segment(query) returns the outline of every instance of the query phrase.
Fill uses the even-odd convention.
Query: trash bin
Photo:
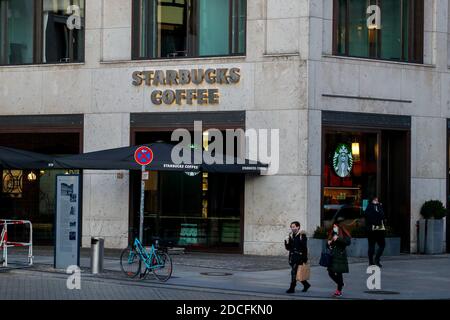
[[[92,237],[91,240],[91,273],[93,274],[97,274],[103,272],[104,247],[104,239],[102,238],[96,237]]]

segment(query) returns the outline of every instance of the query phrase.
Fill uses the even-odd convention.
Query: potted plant
[[[429,200],[424,203],[421,208],[420,213],[422,217],[419,221],[419,228],[418,251],[419,253],[428,254],[439,254],[444,253],[444,221],[443,219],[446,215],[446,209],[441,201],[437,200]]]

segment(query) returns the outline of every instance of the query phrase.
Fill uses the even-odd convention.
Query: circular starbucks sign
[[[339,177],[343,178],[349,176],[351,172],[353,164],[353,157],[351,152],[347,145],[343,144],[339,144],[334,153],[333,160],[333,167],[335,172]]]

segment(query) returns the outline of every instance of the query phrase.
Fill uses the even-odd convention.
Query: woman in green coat
[[[343,278],[343,273],[349,273],[349,269],[347,257],[346,247],[350,245],[351,241],[351,237],[349,232],[342,226],[342,222],[344,219],[340,217],[336,221],[333,225],[333,227],[329,234],[328,241],[328,245],[331,250],[332,257],[331,264],[328,268],[328,273],[330,277],[337,285],[337,289],[334,294],[334,296],[338,297],[342,296],[342,289],[344,285]]]

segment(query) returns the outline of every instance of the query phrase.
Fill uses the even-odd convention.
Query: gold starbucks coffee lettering
[[[135,86],[144,86],[156,87],[151,93],[151,100],[154,105],[170,105],[174,104],[181,105],[186,104],[191,105],[195,102],[200,105],[214,105],[220,103],[220,96],[219,89],[215,88],[209,88],[187,89],[183,88],[177,89],[167,88],[161,88],[169,86],[171,87],[178,86],[191,85],[200,86],[204,84],[213,85],[231,85],[239,83],[241,76],[239,68],[209,68],[207,69],[199,69],[161,70],[135,71],[132,75],[132,84]]]

